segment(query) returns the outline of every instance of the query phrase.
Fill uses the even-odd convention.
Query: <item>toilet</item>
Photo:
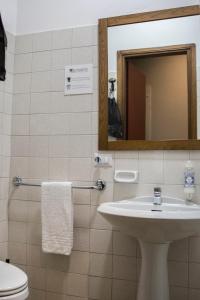
[[[27,299],[29,294],[28,285],[28,279],[26,274],[20,269],[8,263],[7,263],[0,261],[0,300],[23,300]]]

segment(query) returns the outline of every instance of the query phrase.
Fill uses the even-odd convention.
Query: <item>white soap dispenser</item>
[[[184,192],[186,195],[186,200],[188,201],[192,201],[193,195],[195,191],[195,174],[193,165],[191,161],[187,161],[185,165],[184,178]]]

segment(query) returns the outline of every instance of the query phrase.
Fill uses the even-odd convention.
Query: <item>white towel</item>
[[[41,209],[42,217],[42,248],[44,252],[53,253],[59,254],[70,255],[73,244],[73,215],[72,192],[72,186],[71,182],[43,182],[42,185]]]

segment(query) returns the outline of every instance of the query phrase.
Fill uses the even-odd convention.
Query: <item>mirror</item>
[[[200,69],[200,40],[199,36],[200,26],[199,6],[188,7],[141,14],[104,19],[100,19],[100,104],[99,127],[99,148],[105,150],[158,149],[200,149],[200,116],[198,119],[198,109],[199,87]]]

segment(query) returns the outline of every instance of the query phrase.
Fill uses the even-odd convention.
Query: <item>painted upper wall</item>
[[[5,30],[11,33],[16,34],[17,16],[18,0],[0,0],[0,10],[5,28]]]
[[[110,16],[140,12],[152,10],[156,10],[175,7],[199,4],[200,0],[161,0],[157,1],[153,0],[90,0],[77,0],[73,1],[69,0],[18,0],[17,34],[25,34],[29,33],[60,29],[70,27],[89,25],[93,24],[97,24],[98,19],[101,18]],[[16,0],[0,0],[4,2],[11,2]]]

